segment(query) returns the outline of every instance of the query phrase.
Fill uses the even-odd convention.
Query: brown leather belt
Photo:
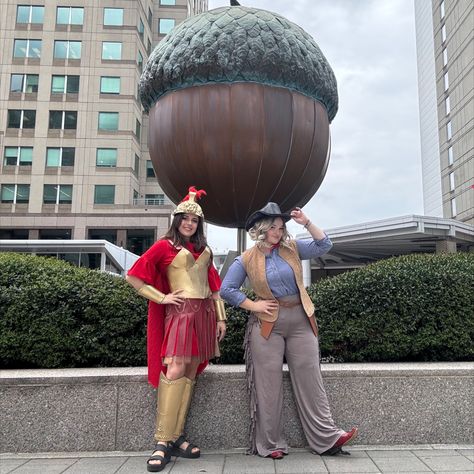
[[[298,306],[299,306],[302,304],[300,300],[296,301],[288,301],[276,299],[280,307],[287,308],[292,308]]]

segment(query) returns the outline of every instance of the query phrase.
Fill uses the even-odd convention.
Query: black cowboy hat
[[[251,214],[245,225],[246,232],[247,231],[254,226],[256,222],[269,217],[275,218],[279,217],[285,222],[289,221],[291,218],[290,214],[282,213],[280,209],[279,205],[273,202],[269,202],[261,209]]]

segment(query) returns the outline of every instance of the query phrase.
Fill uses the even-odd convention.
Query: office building
[[[416,27],[421,143],[424,208],[424,215],[456,219],[474,225],[474,32],[474,3],[470,1],[444,0],[414,0]]]
[[[100,0],[84,0],[74,3],[63,0],[0,0],[2,14],[0,20],[0,208],[0,239],[104,239],[139,254],[167,229],[173,207],[158,185],[147,149],[148,122],[138,98],[138,84],[143,64],[154,47],[174,26],[188,17],[207,9],[207,0]]]

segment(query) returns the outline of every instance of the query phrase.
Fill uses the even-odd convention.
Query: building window
[[[152,178],[156,177],[155,171],[154,170],[153,165],[151,160],[147,160],[146,169],[146,177],[148,178]]]
[[[54,41],[54,59],[81,59],[81,53],[82,45],[81,41],[66,41],[60,40],[62,41]]]
[[[143,40],[144,34],[144,24],[141,18],[139,20],[138,32],[141,39]]]
[[[141,124],[138,119],[136,119],[136,123],[135,134],[138,140],[140,140],[141,134]]]
[[[146,194],[145,197],[145,205],[164,205],[165,201],[164,194]]]
[[[18,4],[17,11],[16,23],[27,24],[31,23],[34,24],[42,24],[44,15],[44,6],[19,5]]]
[[[446,30],[446,26],[447,25],[443,24],[441,29],[442,43],[446,42],[447,35]]]
[[[35,74],[11,74],[10,92],[33,93],[37,93],[38,91],[39,75]]]
[[[94,193],[94,204],[114,204],[115,198],[115,185],[96,185]]]
[[[40,58],[41,56],[42,41],[33,39],[14,39],[14,50],[13,54],[14,58]]]
[[[453,149],[451,145],[448,149],[448,165],[453,165],[454,162]]]
[[[448,62],[448,59],[447,48],[444,48],[442,53],[443,55],[443,66],[446,67]]]
[[[14,204],[27,203],[29,202],[30,188],[30,184],[2,184],[1,189],[1,203],[10,203]]]
[[[8,110],[8,117],[7,126],[8,128],[25,129],[31,129],[35,128],[36,110]]]
[[[149,8],[148,10],[147,21],[151,29],[152,25],[152,22],[153,14],[151,9]]]
[[[48,147],[46,155],[46,167],[55,167],[74,166],[75,156],[75,148],[71,148],[61,147],[58,148],[54,147]]]
[[[104,26],[123,26],[123,14],[124,10],[120,8],[104,8],[104,12],[103,21]]]
[[[83,25],[84,9],[81,7],[57,7],[56,24],[74,25]]]
[[[122,60],[122,42],[102,42],[102,60]]]
[[[175,24],[175,20],[173,19],[167,19],[161,18],[163,19],[159,19],[159,23],[158,30],[159,34],[163,34],[163,35],[167,34],[174,28]]]
[[[143,56],[139,50],[138,49],[137,58],[137,64],[140,71],[140,72],[142,71],[143,63]]]
[[[4,154],[4,165],[9,166],[32,166],[33,151],[33,147],[5,147]]]
[[[117,161],[117,148],[98,148],[96,152],[96,167],[116,167]]]
[[[448,95],[445,99],[445,105],[446,115],[449,115],[451,110],[450,102],[450,98]]]
[[[107,130],[114,131],[118,130],[119,118],[119,112],[99,112],[98,127],[99,130]]]
[[[452,126],[451,121],[448,121],[446,125],[447,136],[447,140],[451,140],[452,138]]]
[[[134,172],[138,177],[139,171],[139,160],[140,160],[138,155],[136,154],[135,153],[134,160]]]
[[[120,86],[121,81],[120,77],[111,77],[103,76],[101,77],[100,88],[100,93],[105,94],[120,94]]]
[[[446,72],[443,77],[444,83],[444,91],[447,91],[449,88],[449,81],[448,72]]]
[[[455,189],[455,185],[454,172],[450,172],[452,173],[449,173],[449,179],[450,191],[454,191]]]
[[[176,0],[160,0],[160,5],[176,5]]]
[[[51,85],[51,93],[56,94],[73,93],[77,94],[79,91],[80,76],[74,75],[53,75]]]
[[[442,0],[440,4],[440,18],[441,20],[444,19],[445,15],[445,2],[446,1]]]
[[[44,185],[43,200],[43,204],[72,204],[72,197],[73,185]]]
[[[151,53],[152,48],[152,44],[150,40],[148,38],[147,47],[147,54],[150,55]]]
[[[49,116],[49,129],[77,129],[77,111],[50,111]]]
[[[451,200],[451,211],[452,217],[456,217],[457,213],[456,204],[456,200],[457,199],[453,198]]]

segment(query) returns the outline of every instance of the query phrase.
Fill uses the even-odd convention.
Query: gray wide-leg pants
[[[276,450],[288,453],[288,446],[282,434],[283,376],[282,368],[284,355],[288,364],[298,412],[307,441],[311,449],[320,454],[333,446],[337,440],[344,432],[335,426],[321,376],[318,339],[312,331],[308,318],[301,305],[290,308],[280,307],[279,316],[268,339],[262,338],[257,318],[252,315],[248,324],[246,339],[246,360],[252,423],[250,437],[250,452],[265,456]],[[288,301],[300,301],[298,296],[291,296],[281,299]]]

